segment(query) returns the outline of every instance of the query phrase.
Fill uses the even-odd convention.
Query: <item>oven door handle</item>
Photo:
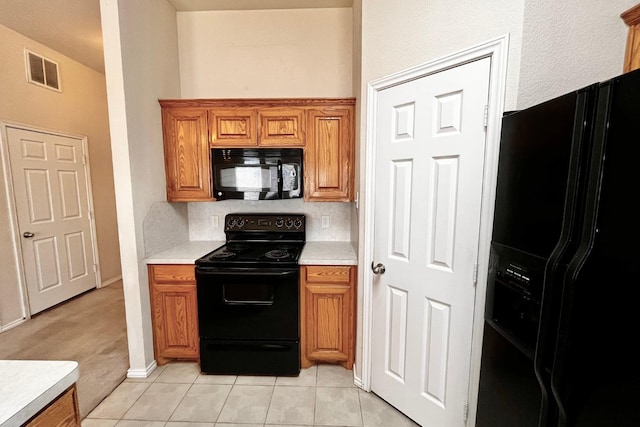
[[[203,274],[215,276],[243,276],[276,277],[283,277],[299,273],[297,269],[285,270],[275,270],[277,271],[264,270],[258,271],[253,269],[249,270],[236,270],[222,269],[214,267],[196,267],[196,271],[197,271]]]
[[[250,300],[244,300],[240,301],[236,300],[229,300],[225,298],[223,300],[225,305],[238,306],[272,306],[273,304],[273,299],[265,301],[258,300],[254,301]]]

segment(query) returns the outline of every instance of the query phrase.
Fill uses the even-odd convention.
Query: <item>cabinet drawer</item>
[[[155,284],[173,284],[177,283],[182,284],[195,284],[195,266],[191,264],[186,265],[178,264],[169,264],[165,265],[150,265],[150,279]]]
[[[306,274],[305,279],[307,283],[321,283],[342,284],[349,285],[350,281],[350,266],[346,266],[342,267],[338,266],[333,266],[329,267],[323,266],[306,266],[305,270]]]

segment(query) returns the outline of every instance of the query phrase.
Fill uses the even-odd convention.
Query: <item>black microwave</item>
[[[234,199],[253,200],[285,199],[300,198],[303,194],[303,150],[299,148],[239,148],[223,149],[213,148],[212,156],[213,195],[216,200]]]

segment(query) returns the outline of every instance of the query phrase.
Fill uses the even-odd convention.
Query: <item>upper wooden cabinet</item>
[[[301,147],[305,150],[304,163],[305,184],[304,195],[305,201],[352,201],[354,181],[354,116],[355,98],[322,99],[311,98],[307,99],[223,99],[159,100],[162,111],[168,201],[212,201],[211,148],[240,147]]]
[[[259,145],[263,146],[284,147],[305,145],[305,112],[303,109],[285,108],[268,108],[258,110],[259,136]]]
[[[354,163],[354,144],[353,107],[344,107],[342,108],[315,109],[307,111],[307,119],[308,131],[304,162],[305,172],[305,200],[312,201],[353,201]]]
[[[626,72],[632,71],[640,68],[640,4],[639,4],[631,8],[621,14],[621,17],[628,27],[628,32],[625,57],[623,71]]]
[[[304,136],[305,110],[292,108],[276,108],[262,107],[257,109],[240,107],[225,109],[209,109],[209,126],[211,130],[210,141],[211,147],[242,147],[265,146],[277,147],[304,146],[305,142]]]
[[[162,108],[162,114],[165,166],[167,189],[167,201],[191,201],[212,200],[210,156],[210,150],[207,138],[207,114],[206,110],[190,108]]]
[[[211,146],[236,147],[244,147],[257,145],[256,115],[256,110],[247,108],[235,108],[231,109],[223,109],[209,110],[209,124],[211,131]]]

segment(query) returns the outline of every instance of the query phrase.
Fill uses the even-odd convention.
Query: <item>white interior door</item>
[[[30,312],[34,314],[88,290],[96,287],[96,271],[89,213],[87,181],[82,140],[75,138],[16,128],[8,127],[7,132],[19,232],[21,237],[22,255]]]
[[[461,426],[465,424],[469,383],[475,288],[479,244],[485,143],[485,107],[488,101],[490,59],[486,58],[379,91],[376,115],[376,135],[374,247],[374,262],[385,265],[385,273],[375,276],[373,287],[372,368],[371,386],[373,391],[423,426]]]

